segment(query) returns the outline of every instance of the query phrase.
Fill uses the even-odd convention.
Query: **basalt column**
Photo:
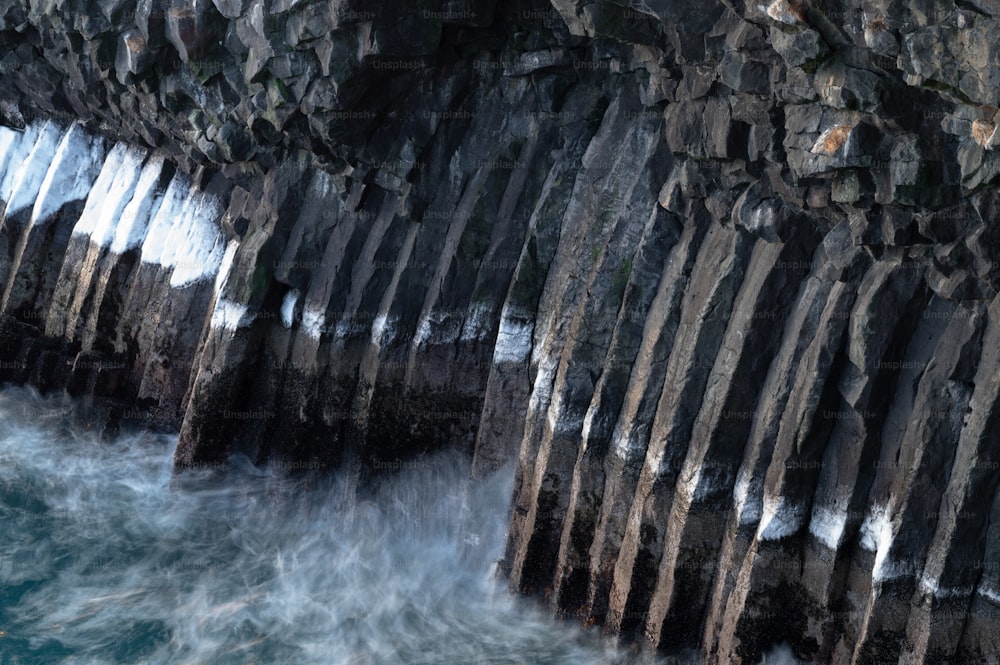
[[[821,2],[453,0],[398,3],[250,1],[0,2],[0,380],[73,393],[109,427],[138,424],[179,431],[176,469],[224,465],[233,452],[301,471],[348,466],[370,473],[396,469],[408,458],[447,444],[463,449],[474,477],[508,464],[517,467],[508,538],[500,568],[515,590],[536,595],[560,615],[670,654],[712,663],[756,663],[777,643],[788,642],[798,657],[820,663],[1000,663],[1000,495],[997,491],[1000,287],[997,8],[985,2]]]

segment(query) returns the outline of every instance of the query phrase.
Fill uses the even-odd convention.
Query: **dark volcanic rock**
[[[993,2],[768,2],[467,0],[410,3],[272,0],[0,1],[0,379],[68,392],[98,404],[110,428],[126,422],[178,430],[177,469],[222,464],[232,451],[316,469],[358,459],[367,473],[397,468],[405,457],[451,443],[468,450],[478,475],[516,460],[517,475],[503,569],[516,589],[544,596],[554,611],[673,654],[714,663],[756,663],[776,642],[787,641],[798,657],[824,663],[1000,663],[1000,520],[998,408],[1000,116],[999,7]]]

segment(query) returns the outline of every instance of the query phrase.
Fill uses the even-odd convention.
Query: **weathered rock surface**
[[[994,3],[710,1],[462,0],[382,3],[251,0],[101,2],[0,0],[0,378],[91,398],[110,426],[137,424],[178,429],[177,468],[221,464],[233,450],[303,468],[329,468],[356,457],[371,471],[398,468],[400,459],[450,441],[467,447],[477,472],[518,460],[504,571],[515,588],[543,596],[555,611],[683,658],[716,663],[756,663],[773,643],[788,642],[799,657],[821,663],[998,663],[1000,623],[1000,342],[999,59],[1000,7]]]

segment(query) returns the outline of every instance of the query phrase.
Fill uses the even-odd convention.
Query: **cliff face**
[[[354,454],[375,470],[447,440],[466,444],[478,472],[517,456],[518,472],[504,569],[516,589],[544,595],[554,610],[676,654],[698,654],[712,662],[756,662],[767,646],[782,640],[815,662],[997,662],[1000,607],[1000,318],[997,215],[999,61],[993,41],[1000,9],[990,3],[854,2],[743,4],[736,2],[429,2],[402,8],[346,2],[247,1],[179,2],[8,2],[0,3],[0,165],[0,280],[0,379],[95,396],[111,425],[131,421],[179,428],[178,467],[220,463],[233,449],[307,468],[334,466]]]

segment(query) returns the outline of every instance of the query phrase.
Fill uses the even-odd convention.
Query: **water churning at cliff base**
[[[629,657],[596,635],[550,618],[526,599],[512,596],[493,572],[502,548],[513,473],[510,469],[471,484],[463,457],[447,453],[412,461],[360,493],[347,472],[316,480],[233,459],[227,472],[200,470],[172,478],[171,458],[176,437],[138,431],[107,442],[71,423],[67,401],[19,389],[0,391],[0,663],[327,663],[625,663]]]

